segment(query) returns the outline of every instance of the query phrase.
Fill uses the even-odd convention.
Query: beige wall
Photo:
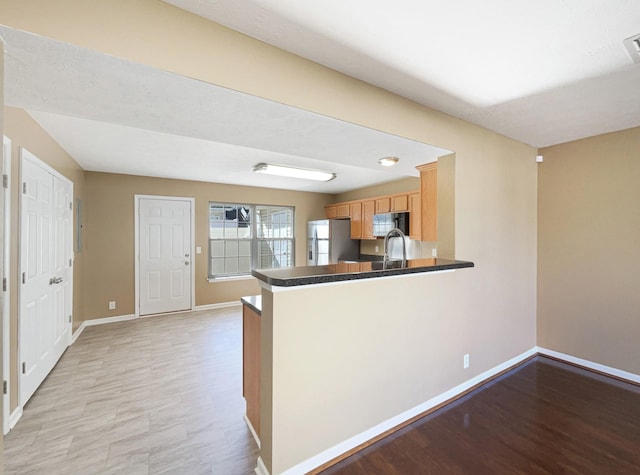
[[[418,177],[407,177],[407,178],[393,181],[371,186],[364,187],[335,195],[335,202],[343,202],[363,199],[390,194],[415,191],[419,191],[420,187],[420,181]]]
[[[18,240],[19,220],[20,186],[20,148],[24,147],[44,162],[73,182],[74,188],[74,199],[84,199],[84,170],[23,110],[10,107],[4,107],[5,135],[12,140],[12,148],[11,181],[12,185],[11,198],[11,264],[12,274],[16,277],[10,290],[11,311],[11,410],[18,406],[17,379],[17,359],[18,355],[17,344],[18,312],[19,302],[18,298],[19,244]],[[74,275],[73,330],[77,329],[84,319],[83,304],[85,274],[84,273],[85,252],[75,253],[74,264]],[[75,229],[75,212],[74,214],[74,231]]]
[[[541,149],[544,160],[539,166],[538,234],[538,344],[542,347],[640,375],[640,292],[640,274],[638,268],[640,257],[640,127]]]
[[[487,335],[475,339],[469,332],[478,331],[484,334],[485,320],[472,321],[458,289],[466,289],[480,278],[481,269],[462,269],[452,273],[415,275],[398,278],[365,280],[330,286],[302,287],[272,294],[263,303],[263,327],[272,330],[273,347],[266,346],[262,358],[272,361],[273,382],[271,401],[273,408],[270,438],[263,435],[262,453],[271,459],[272,473],[279,473],[315,455],[421,404],[461,383],[476,373],[475,368],[491,364],[483,341]],[[509,325],[512,335],[531,333],[531,324],[524,319],[515,320]],[[471,353],[471,370],[462,370],[463,353]],[[321,305],[307,305],[311,301],[324,303]],[[526,345],[534,346],[530,337]],[[267,305],[271,299],[273,310]]]
[[[208,201],[295,206],[295,259],[298,264],[305,262],[306,221],[323,217],[325,205],[332,201],[332,195],[198,182],[91,172],[86,172],[87,198],[85,208],[86,223],[85,230],[86,267],[85,312],[87,319],[134,314],[134,198],[136,194],[149,195],[190,197],[195,198],[195,245],[202,247],[202,253],[195,256],[195,288],[196,306],[238,301],[240,297],[260,293],[255,278],[222,282],[208,282]],[[112,300],[116,301],[116,310],[108,310],[108,303]]]
[[[7,24],[220,85],[455,151],[455,257],[475,261],[476,268],[457,272],[434,287],[445,299],[431,299],[430,280],[412,279],[401,288],[397,285],[375,289],[392,296],[395,291],[413,300],[403,310],[407,333],[414,331],[430,341],[433,335],[452,344],[443,357],[435,355],[437,362],[424,362],[432,371],[416,374],[416,383],[422,387],[394,406],[397,411],[417,398],[463,382],[533,347],[536,343],[536,311],[537,187],[536,149],[433,110],[216,25],[155,0],[98,0],[93,2],[26,0],[8,5],[2,19]],[[274,447],[273,463],[279,466],[300,459],[328,442],[328,435],[296,426],[284,432],[274,424],[290,395],[281,394],[273,387],[273,407],[262,408],[273,412],[273,431],[263,435],[263,452]],[[358,292],[355,297],[338,291],[329,307],[338,310],[349,326],[361,321],[372,309],[364,292]],[[308,409],[322,405],[326,391],[305,395]],[[376,397],[391,400],[399,395],[392,385],[381,386]],[[297,371],[289,365],[273,367],[275,380],[283,381],[289,371]],[[460,371],[463,351],[471,354],[471,368],[466,372]],[[357,429],[357,425],[339,429],[340,436]],[[317,323],[317,310],[311,310],[311,322]],[[431,327],[419,323],[421,317],[429,320]],[[351,407],[346,407],[343,418],[349,419]],[[302,430],[305,434],[304,448],[299,439]],[[400,340],[406,336],[398,330],[394,334]],[[354,313],[352,322],[346,309]],[[274,352],[280,343],[274,339]],[[377,310],[372,316],[381,319]]]

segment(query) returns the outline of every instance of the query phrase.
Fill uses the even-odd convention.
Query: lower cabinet
[[[243,396],[246,401],[246,415],[254,430],[257,437],[260,437],[260,385],[261,317],[254,309],[245,304],[243,306]]]

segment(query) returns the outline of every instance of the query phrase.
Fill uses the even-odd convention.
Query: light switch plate
[[[203,249],[199,246],[197,246],[196,249],[196,254],[201,254],[202,250]]]

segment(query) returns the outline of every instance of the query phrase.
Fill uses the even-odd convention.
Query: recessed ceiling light
[[[399,161],[399,157],[393,157],[389,156],[391,157],[384,157],[379,159],[378,162],[383,166],[388,167],[393,166]]]
[[[329,181],[337,177],[335,173],[306,169],[263,163],[258,163],[253,169],[254,172],[293,178],[297,178],[320,181]]]

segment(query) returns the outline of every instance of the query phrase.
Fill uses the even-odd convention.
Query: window
[[[209,203],[209,218],[209,278],[250,274],[251,269],[288,267],[294,265],[294,209],[290,207],[220,203]]]

